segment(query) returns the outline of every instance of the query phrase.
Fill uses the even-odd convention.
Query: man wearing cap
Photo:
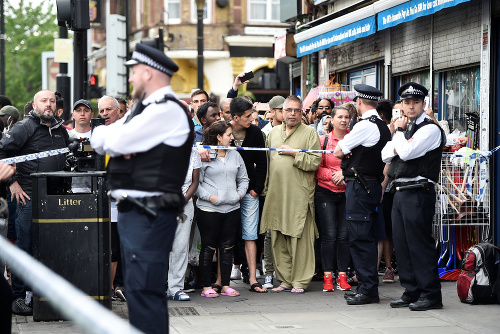
[[[429,92],[426,88],[414,82],[410,82],[400,87],[398,92],[402,100],[402,107],[406,116],[397,119],[395,123],[396,131],[391,142],[387,143],[382,152],[383,161],[390,164],[388,174],[394,181],[396,191],[394,197],[392,212],[394,246],[398,261],[399,275],[401,283],[405,290],[401,298],[390,303],[392,308],[408,307],[412,310],[417,311],[443,308],[440,281],[437,265],[437,256],[435,250],[435,242],[432,236],[432,228],[436,197],[434,185],[438,180],[440,170],[442,149],[445,145],[446,139],[444,132],[424,111],[424,99]]]
[[[18,109],[13,106],[9,105],[5,106],[0,109],[0,119],[2,120],[4,127],[6,133],[18,120],[20,116]]]
[[[55,119],[54,114],[56,107],[56,98],[53,92],[47,90],[43,90],[36,93],[33,100],[33,110],[21,121],[15,124],[0,140],[0,159],[68,147],[68,132],[62,125],[63,121]],[[16,221],[15,221],[17,236],[16,246],[30,254],[32,250],[31,235],[32,213],[32,181],[30,174],[40,172],[51,172],[62,171],[65,165],[65,155],[61,154],[37,160],[29,161],[18,164],[15,175],[7,181],[11,195],[11,200],[17,202]],[[32,315],[32,308],[27,305],[25,300],[30,300],[30,293],[24,283],[16,274],[12,272],[12,287],[14,298],[12,309],[13,313],[23,315]],[[48,178],[48,192],[56,194],[63,189],[63,180],[52,178]]]
[[[168,333],[168,313],[164,286],[167,275],[169,257],[177,225],[177,217],[185,202],[181,189],[188,169],[192,143],[193,125],[185,107],[179,102],[170,85],[173,74],[178,70],[178,66],[161,51],[139,43],[126,65],[131,67],[131,75],[129,80],[134,86],[132,96],[137,100],[129,114],[113,124],[95,128],[91,140],[92,147],[100,154],[109,154],[111,158],[108,167],[108,187],[111,191],[111,196],[118,200],[118,231],[120,236],[125,286],[127,290],[127,301],[131,325],[146,333]]]
[[[91,138],[91,127],[90,122],[93,115],[92,107],[89,101],[81,99],[75,102],[73,108],[72,117],[75,122],[75,126],[73,130],[68,131],[70,138]]]
[[[338,158],[342,159],[341,166],[346,184],[346,216],[348,223],[351,255],[359,283],[357,291],[348,291],[345,296],[348,305],[359,305],[379,302],[378,289],[377,254],[377,241],[375,228],[376,208],[380,202],[382,194],[381,182],[384,178],[383,174],[384,164],[381,158],[381,150],[390,139],[390,131],[375,109],[382,92],[374,87],[362,84],[353,86],[357,94],[354,100],[361,119],[336,147],[334,155]]]
[[[267,125],[262,128],[262,131],[268,136],[272,129],[274,127],[282,124],[283,120],[283,104],[285,100],[285,98],[281,96],[277,95],[279,96],[274,96],[269,102],[269,109],[273,116],[273,121],[268,123]]]

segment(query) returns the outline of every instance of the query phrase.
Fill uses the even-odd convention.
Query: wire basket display
[[[467,249],[478,243],[487,241],[490,237],[490,209],[489,168],[489,160],[479,155],[449,154],[442,155],[440,179],[436,187],[437,200],[436,205],[436,212],[434,222],[434,235],[439,253],[438,265],[441,279],[456,280],[460,271],[460,264]]]

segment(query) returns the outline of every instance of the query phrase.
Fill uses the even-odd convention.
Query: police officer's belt
[[[417,180],[419,181],[398,182],[394,182],[393,186],[391,190],[397,191],[414,190],[414,191],[418,190],[422,190],[427,191],[434,188],[434,184],[430,182],[427,180]]]
[[[376,176],[372,176],[365,175],[361,176],[366,180],[375,180],[379,181],[380,179],[380,178]],[[344,181],[352,181],[356,180],[356,177],[352,176],[345,176],[344,179]]]
[[[152,209],[163,210],[177,210],[183,207],[184,203],[183,204],[184,197],[179,194],[170,193],[166,193],[160,196],[137,198],[134,199],[145,207]],[[127,199],[117,201],[117,207],[120,212],[126,212],[131,210],[135,207],[137,209],[141,209],[131,201]]]

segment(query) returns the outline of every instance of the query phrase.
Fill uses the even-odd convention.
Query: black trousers
[[[432,236],[433,217],[435,210],[436,195],[434,189],[426,190],[413,190],[399,191],[395,193],[392,212],[393,232],[393,238],[401,284],[405,289],[404,296],[410,300],[416,300],[420,297],[441,301],[441,287],[437,264],[437,254],[435,250],[435,242]]]
[[[172,246],[177,226],[177,210],[155,210],[159,216],[153,219],[135,208],[126,212],[119,212],[118,219],[118,230],[121,242],[121,257],[130,323],[138,329],[148,334],[153,333],[163,334],[169,331],[167,301],[165,294],[165,278],[167,277],[169,256]]]
[[[212,261],[216,250],[218,250],[220,255],[221,285],[225,287],[229,285],[236,234],[241,218],[241,213],[240,209],[235,210],[228,213],[209,212],[197,209],[197,222],[201,237],[200,268],[202,282],[204,287],[211,287],[211,279]]]
[[[360,184],[355,181],[348,181],[346,187],[346,217],[348,222],[349,234],[349,242],[351,254],[357,277],[359,282],[357,292],[369,296],[378,296],[378,290],[377,253],[377,241],[375,230],[377,226],[374,221],[376,218],[376,207],[380,203],[382,191],[380,183],[375,180],[369,180],[370,193]]]
[[[12,302],[13,296],[11,287],[8,283],[4,278],[4,277],[0,277],[0,333],[11,333],[12,317],[12,311],[11,313],[12,306]],[[3,276],[3,270],[1,275]]]

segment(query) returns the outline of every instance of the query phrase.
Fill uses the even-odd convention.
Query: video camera
[[[105,157],[96,153],[91,146],[89,138],[69,138],[69,142],[68,148],[70,149],[70,153],[67,158],[66,162],[71,171],[81,172],[94,171],[103,171],[105,168]],[[91,132],[98,126],[105,124],[105,119],[101,118],[91,118]]]

